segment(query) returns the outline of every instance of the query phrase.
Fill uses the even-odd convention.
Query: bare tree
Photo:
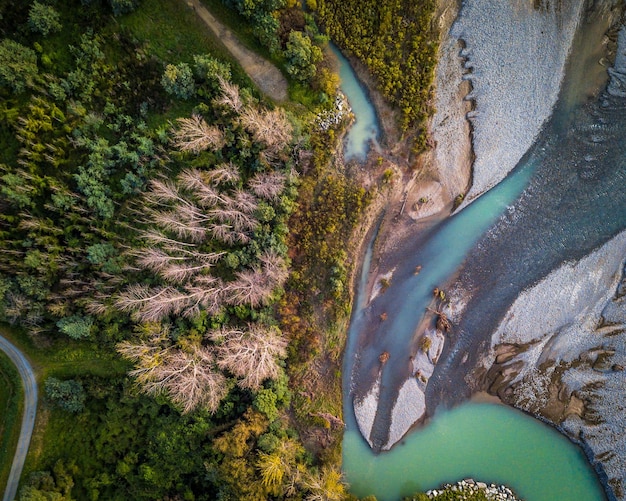
[[[258,196],[264,199],[272,201],[277,201],[285,187],[286,175],[279,171],[268,172],[258,173],[248,181],[248,185],[253,192]]]
[[[208,225],[208,229],[214,238],[228,245],[233,245],[237,243],[245,244],[250,241],[250,236],[241,231],[236,231],[233,226],[233,225],[225,223],[218,224],[212,224]]]
[[[283,285],[286,280],[287,280],[289,273],[285,259],[273,250],[268,250],[261,254],[260,259],[263,269],[269,280],[273,283],[273,287],[277,287]]]
[[[244,104],[240,94],[238,86],[229,82],[220,76],[218,76],[221,91],[221,95],[214,100],[214,104],[226,106],[231,109],[236,113],[240,112]]]
[[[228,371],[239,378],[239,386],[256,390],[260,388],[264,380],[276,378],[280,373],[280,367],[277,362],[277,357],[285,357],[287,341],[280,336],[280,332],[276,329],[265,329],[257,325],[249,325],[247,330],[232,329],[228,330],[218,330],[210,333],[208,337],[217,344],[216,349],[217,363],[220,368]]]
[[[201,171],[197,169],[186,169],[179,175],[178,180],[181,186],[190,191],[202,207],[213,207],[220,203],[225,204],[229,203],[230,198],[226,194],[219,192],[216,188],[222,184],[239,182],[240,176],[237,168],[231,164],[223,164],[222,166],[210,171]]]
[[[215,412],[227,392],[226,380],[224,375],[214,369],[214,356],[208,349],[201,347],[194,347],[190,353],[180,350],[174,350],[165,359],[159,369],[153,376],[157,376],[145,385],[146,392],[157,394],[161,392],[166,392],[175,404],[181,407],[184,414],[201,407],[205,408],[211,412]]]
[[[260,269],[246,270],[237,272],[235,280],[228,283],[225,287],[225,300],[228,304],[235,305],[247,304],[254,307],[267,303],[273,291],[274,287],[268,280],[264,272]]]
[[[187,151],[197,153],[209,149],[217,151],[224,147],[225,141],[223,132],[217,127],[208,125],[204,119],[198,115],[194,114],[191,118],[181,118],[177,119],[177,123],[178,127],[173,129],[173,142],[175,147],[182,151]]]
[[[243,110],[240,115],[240,119],[244,127],[251,132],[255,141],[259,142],[276,151],[284,149],[289,143],[291,139],[292,127],[283,109],[279,108],[272,110],[260,110],[253,106],[249,106]]]
[[[137,343],[123,342],[118,345],[118,350],[124,357],[134,361],[138,367],[129,374],[135,377],[143,390],[150,394],[166,393],[174,403],[181,407],[184,414],[202,406],[213,413],[227,392],[226,380],[222,373],[215,370],[215,358],[208,348],[192,346],[187,352],[170,346],[164,347],[161,339],[152,339]]]
[[[181,216],[182,211],[175,210],[149,211],[149,214],[154,224],[155,224],[166,230],[171,232],[179,238],[189,239],[194,243],[201,243],[206,239],[207,230],[197,221],[184,220]]]
[[[255,212],[258,207],[258,202],[255,197],[251,194],[245,191],[241,190],[237,190],[234,195],[229,201],[225,208],[238,210],[247,215],[251,215]]]
[[[272,251],[267,251],[260,256],[261,268],[239,271],[235,274],[236,279],[230,282],[225,285],[225,301],[230,305],[249,304],[252,308],[268,302],[273,292],[276,288],[284,283],[288,276],[288,272],[283,257]]]

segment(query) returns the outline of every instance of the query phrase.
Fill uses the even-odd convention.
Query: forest
[[[295,211],[299,174],[310,160],[308,124],[293,112],[262,101],[241,69],[195,19],[192,11],[172,0],[77,2],[30,2],[15,10],[7,1],[2,4],[0,166],[0,316],[47,367],[42,372],[43,413],[47,423],[29,461],[19,499],[285,499],[341,498],[345,492],[337,466],[304,446],[299,431],[315,420],[322,431],[326,422],[318,417],[297,424],[290,408],[292,392],[286,370],[290,339],[281,329],[280,304],[289,272],[288,221]],[[311,41],[303,29],[287,36],[283,64],[296,85],[308,84],[316,69],[308,66],[321,59],[321,49]],[[158,27],[149,25],[151,12],[170,11],[169,40],[155,39]],[[298,44],[308,47],[313,59],[297,59]],[[182,40],[172,31],[188,32],[193,32]]]
[[[349,242],[372,197],[334,159],[346,122],[324,131],[315,126],[317,113],[331,112],[338,83],[325,49],[329,40],[299,4],[277,0],[206,2],[242,39],[280,67],[289,80],[291,100],[280,107],[261,96],[243,70],[186,5],[178,0],[36,0],[19,3],[0,1],[0,330],[34,361],[41,393],[36,429],[19,492],[18,500],[261,500],[266,499],[351,500],[341,476],[341,350],[351,307]],[[423,121],[425,109],[407,110],[417,93],[426,103],[430,84],[418,82],[409,90],[393,87],[380,70],[387,41],[382,35],[369,64],[393,103],[405,109],[406,124]],[[415,32],[424,28],[421,11],[415,13],[397,50],[420,43]],[[0,398],[8,402],[18,390],[10,365],[1,359],[0,375],[13,385]],[[338,22],[320,0],[319,13],[334,38]],[[336,40],[364,58],[354,43],[355,33]],[[9,464],[6,447],[0,451],[3,467]],[[399,3],[385,15],[396,15]],[[427,63],[408,59],[409,66]]]

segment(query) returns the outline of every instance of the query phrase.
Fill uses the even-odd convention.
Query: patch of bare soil
[[[188,6],[193,9],[196,13],[236,59],[262,92],[275,101],[279,102],[286,101],[288,97],[287,90],[287,81],[280,71],[271,63],[242,45],[233,33],[219,21],[197,0],[185,0]]]

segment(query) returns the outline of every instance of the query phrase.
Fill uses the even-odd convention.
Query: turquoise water
[[[351,127],[345,139],[344,156],[346,160],[353,159],[364,160],[369,150],[371,142],[377,139],[379,132],[378,121],[374,107],[368,99],[366,93],[356,77],[352,68],[346,59],[336,47],[331,44],[331,49],[339,61],[340,67],[339,73],[341,81],[341,88],[348,100],[355,116],[355,121]]]
[[[394,448],[392,453],[373,454],[356,429],[349,429],[344,436],[344,469],[351,492],[360,497],[375,494],[379,501],[397,501],[403,496],[437,487],[444,483],[470,477],[480,481],[506,484],[526,501],[595,501],[605,499],[602,489],[581,451],[555,430],[531,417],[502,405],[483,403],[468,403],[437,415],[429,425],[412,433]]]
[[[343,470],[351,492],[360,497],[375,495],[379,501],[396,501],[415,492],[436,488],[442,484],[469,477],[489,483],[501,483],[512,487],[525,501],[598,501],[606,499],[596,476],[580,449],[554,429],[517,410],[498,404],[469,402],[448,411],[439,412],[427,426],[412,432],[389,452],[374,454],[358,430],[352,408],[351,395],[346,391],[344,402],[346,429],[343,442]],[[449,221],[431,242],[431,252],[440,252],[446,236],[459,235],[465,245],[471,245],[485,228],[471,224],[480,213],[488,220],[496,217],[511,200],[516,197],[526,184],[533,170],[530,163],[527,168],[511,176],[508,184],[502,185]],[[355,354],[358,334],[367,320],[364,294],[372,248],[367,249],[356,300],[357,310],[352,320],[346,353]],[[446,265],[454,268],[462,258],[462,248],[447,254]],[[354,358],[347,356],[344,369],[346,375],[352,373]],[[399,349],[406,345],[400,342]]]

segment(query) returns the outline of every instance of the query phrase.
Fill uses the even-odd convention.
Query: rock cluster
[[[329,110],[325,110],[319,113],[316,118],[316,122],[320,129],[325,131],[337,126],[347,117],[351,115],[352,110],[344,93],[338,92],[334,104],[333,109]]]
[[[466,479],[460,481],[455,484],[445,484],[442,489],[426,491],[427,496],[431,499],[435,499],[451,491],[458,493],[460,495],[458,499],[465,499],[464,494],[473,494],[482,491],[487,499],[491,501],[519,501],[515,494],[507,487],[503,485],[488,484],[481,482],[476,482],[472,479]]]

